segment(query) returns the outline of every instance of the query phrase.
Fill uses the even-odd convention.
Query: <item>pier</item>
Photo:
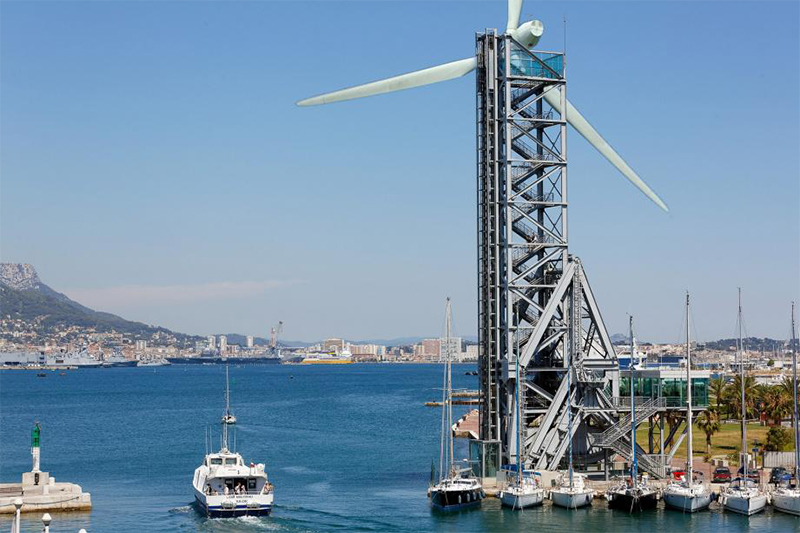
[[[31,446],[32,462],[32,468],[30,472],[24,472],[20,483],[0,483],[0,514],[13,514],[17,512],[17,503],[21,502],[20,512],[67,511],[87,511],[91,509],[91,495],[76,484],[64,482],[59,482],[47,472],[40,471],[40,456],[41,428],[37,422],[32,431],[32,442]]]

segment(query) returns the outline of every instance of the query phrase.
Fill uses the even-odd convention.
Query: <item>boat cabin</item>
[[[208,495],[240,495],[269,493],[273,487],[268,481],[264,468],[264,464],[252,464],[246,465],[239,454],[224,451],[207,455],[204,464],[208,469],[203,485],[203,492]]]

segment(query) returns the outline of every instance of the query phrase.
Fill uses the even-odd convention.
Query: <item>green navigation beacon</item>
[[[31,450],[33,463],[32,468],[32,472],[40,472],[40,452],[41,432],[41,428],[38,422],[36,422],[32,430],[31,437]]]

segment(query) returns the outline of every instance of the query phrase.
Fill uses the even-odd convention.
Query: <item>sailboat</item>
[[[693,446],[692,405],[691,351],[690,328],[690,297],[687,291],[686,298],[686,336],[687,402],[687,436],[688,440],[687,447],[687,465],[686,474],[683,480],[670,482],[663,492],[663,496],[666,506],[684,512],[695,512],[708,508],[711,502],[712,495],[708,487],[701,483],[695,483],[693,477]]]
[[[557,487],[550,491],[550,496],[554,505],[570,509],[575,509],[589,505],[594,497],[594,491],[586,483],[585,475],[574,472],[573,459],[573,414],[571,400],[568,400],[568,429],[567,433],[568,443],[568,470],[566,475],[561,475]],[[568,353],[567,376],[567,391],[572,391],[573,361],[573,356],[581,350],[580,327],[576,333],[575,328],[571,329],[570,346]]]
[[[522,386],[519,359],[520,353],[518,339],[515,362],[515,368],[517,380],[515,403],[517,424],[516,439],[516,471],[511,481],[506,484],[500,492],[501,505],[516,510],[520,510],[542,504],[544,500],[545,492],[536,473],[524,469],[522,432],[524,427],[524,422],[521,415],[521,390]]]
[[[742,467],[742,476],[738,478],[722,491],[720,499],[725,509],[748,516],[764,510],[767,502],[767,495],[748,479],[748,461],[746,427],[746,408],[745,385],[744,356],[742,340],[742,322],[741,289],[738,291],[738,314],[737,318],[738,336],[737,348],[740,365],[742,433],[742,442],[740,460]]]
[[[485,496],[481,483],[471,475],[471,469],[457,470],[454,459],[454,448],[452,406],[452,359],[450,338],[451,334],[451,309],[450,298],[446,299],[446,335],[442,406],[440,452],[439,481],[428,489],[428,493],[433,509],[445,511],[458,510],[480,505],[481,501]]]
[[[643,474],[639,478],[636,451],[636,429],[637,425],[636,418],[634,388],[635,377],[634,370],[634,361],[636,350],[636,345],[633,326],[633,318],[631,315],[629,322],[631,346],[630,381],[631,405],[631,477],[619,485],[608,490],[606,496],[609,503],[609,507],[624,510],[632,513],[648,509],[655,509],[658,502],[658,491],[649,483],[649,476]]]
[[[230,406],[230,400],[229,377],[229,369],[226,363],[226,392],[225,396],[226,402],[226,406],[224,414],[222,418],[222,424],[236,424],[237,420],[231,411]]]
[[[795,324],[795,306],[793,301],[791,318],[792,336],[793,398],[793,422],[795,445],[795,466],[794,477],[795,483],[793,488],[787,485],[777,487],[772,493],[772,504],[775,509],[779,511],[800,516],[800,427],[798,427],[798,403],[797,398],[798,394],[797,365],[796,346],[797,342]]]

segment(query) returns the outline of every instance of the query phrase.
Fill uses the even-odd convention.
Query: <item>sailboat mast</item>
[[[450,472],[454,471],[454,440],[452,434],[452,369],[451,346],[451,306],[450,299],[448,296],[446,308],[446,350],[445,350],[447,362],[447,431],[449,447]]]
[[[687,455],[687,480],[688,486],[691,490],[693,479],[693,437],[692,414],[692,389],[691,366],[691,351],[690,328],[690,296],[687,290],[686,299],[686,356],[687,378],[687,426],[688,432]]]
[[[522,468],[522,459],[521,440],[522,426],[523,422],[521,416],[521,389],[522,385],[521,381],[519,360],[520,356],[518,331],[515,331],[516,349],[515,365],[516,385],[516,417],[517,421],[516,444],[517,468],[517,473],[518,485],[521,486],[523,477]],[[517,312],[517,327],[519,324],[519,317]]]
[[[447,392],[448,388],[447,377],[448,373],[446,360],[445,362],[442,381],[442,405],[440,435],[440,450],[439,473],[439,481],[440,483],[450,474],[449,469],[449,461],[446,455],[447,445],[447,408],[448,396]]]
[[[792,351],[793,383],[793,425],[795,432],[795,474],[796,486],[800,487],[800,427],[798,427],[798,402],[797,398],[798,394],[796,345],[797,343],[796,335],[795,318],[795,303],[792,302],[791,320],[792,336],[791,335]]]
[[[741,389],[742,443],[742,453],[741,462],[743,470],[743,479],[746,485],[748,470],[747,447],[746,427],[745,382],[744,359],[744,355],[742,335],[742,317],[741,294],[741,288],[738,288],[738,318],[737,322],[738,334],[738,348],[740,355],[740,379]]]
[[[636,346],[633,325],[633,316],[629,316],[630,345],[631,349],[630,364],[630,384],[631,406],[631,441],[632,451],[631,455],[632,459],[631,469],[632,483],[634,490],[637,486],[637,471],[638,469],[636,453],[636,418],[635,407],[634,384],[634,361]]]
[[[227,363],[226,366],[226,396],[225,394],[226,400],[226,408],[225,412],[226,416],[230,414],[229,399],[230,396],[229,391],[229,367]]]

